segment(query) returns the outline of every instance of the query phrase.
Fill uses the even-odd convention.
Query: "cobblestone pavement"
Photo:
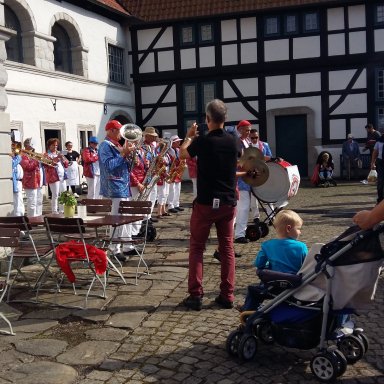
[[[186,208],[184,212],[160,220],[157,239],[148,245],[146,259],[150,265],[150,276],[140,276],[138,286],[134,285],[133,272],[136,261],[129,261],[126,267],[127,285],[110,283],[107,300],[90,299],[91,310],[77,310],[45,306],[11,304],[10,314],[17,336],[0,336],[0,383],[35,384],[69,384],[168,383],[198,384],[203,383],[316,383],[308,365],[314,351],[304,351],[260,344],[255,361],[244,363],[228,356],[225,350],[226,337],[239,323],[236,309],[224,310],[215,305],[214,300],[218,293],[220,272],[219,263],[212,257],[217,241],[213,230],[206,250],[204,276],[205,297],[202,312],[189,311],[178,304],[186,296],[188,231],[191,200],[190,186],[187,182],[183,187],[182,199]],[[375,201],[375,186],[364,185],[356,181],[342,184],[334,188],[316,189],[302,185],[297,196],[290,201],[289,208],[296,210],[304,219],[302,239],[310,246],[317,242],[327,242],[351,225],[351,216],[358,210],[372,207]],[[365,329],[370,341],[370,348],[362,360],[349,367],[339,382],[351,384],[360,383],[384,383],[383,292],[383,277],[379,281],[374,307],[370,312],[355,319],[357,324]],[[251,263],[260,245],[260,241],[244,245],[235,244],[236,252],[241,252],[242,258],[236,259],[237,301],[241,302],[248,284],[256,280]],[[267,238],[274,236],[273,228]]]

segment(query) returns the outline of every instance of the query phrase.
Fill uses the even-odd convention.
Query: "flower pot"
[[[76,206],[74,205],[64,205],[64,217],[69,218],[74,217],[75,214],[75,210]]]

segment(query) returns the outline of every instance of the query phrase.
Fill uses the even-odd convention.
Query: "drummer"
[[[263,153],[265,161],[269,161],[272,157],[272,153],[268,143],[260,140],[258,131],[255,127],[250,130],[249,140],[250,138],[250,146],[259,149]],[[260,214],[258,206],[258,201],[255,196],[251,193],[251,201],[250,205],[251,209],[251,216],[253,217],[253,221],[257,226],[260,221]]]

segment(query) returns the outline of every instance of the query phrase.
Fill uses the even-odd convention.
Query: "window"
[[[203,42],[212,42],[213,40],[213,28],[212,24],[205,24],[200,26],[200,41]]]
[[[312,13],[306,13],[304,16],[304,24],[303,28],[304,32],[311,32],[319,30],[319,26],[318,13],[314,12]]]
[[[267,17],[265,20],[265,35],[268,36],[276,35],[280,33],[279,22],[279,17],[277,16],[270,16],[272,17]]]
[[[196,94],[196,85],[185,85],[184,88],[184,111],[187,112],[195,112],[197,111]]]
[[[54,60],[55,70],[63,72],[72,73],[72,57],[71,42],[68,34],[62,26],[57,23],[56,22],[52,28],[52,36],[57,39],[54,43]]]
[[[296,15],[287,15],[286,17],[285,15],[284,31],[285,33],[290,34],[296,33],[298,32],[297,17]]]
[[[4,4],[4,8],[5,26],[15,32],[14,33],[9,40],[5,42],[6,49],[7,55],[7,59],[11,61],[23,63],[23,52],[22,45],[21,28],[19,20],[16,15],[10,7]]]
[[[182,27],[181,32],[181,41],[182,45],[189,44],[193,44],[195,39],[194,38],[194,33],[193,28],[192,26],[188,26],[186,27]]]
[[[384,69],[378,69],[376,73],[376,85],[377,91],[376,100],[384,100]]]
[[[124,62],[124,50],[116,46],[109,44],[108,47],[109,70],[109,81],[123,84],[125,83]]]
[[[376,8],[375,22],[378,24],[380,24],[384,23],[384,5],[377,5]]]
[[[202,86],[202,110],[205,110],[205,107],[207,103],[215,98],[215,83],[203,83]]]
[[[378,130],[383,131],[384,129],[384,108],[382,105],[381,107],[377,107],[377,114],[376,119],[377,117],[377,122],[376,126]]]

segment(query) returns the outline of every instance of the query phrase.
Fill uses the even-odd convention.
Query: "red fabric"
[[[22,166],[24,172],[23,181],[22,179],[23,188],[26,189],[36,189],[41,186],[40,185],[40,177],[41,179],[40,172],[40,166],[38,161],[36,160],[23,155],[22,158],[20,165]]]
[[[191,158],[189,158],[185,161],[187,161],[187,165],[190,179],[191,178],[197,178],[197,158],[195,157]]]
[[[81,157],[82,155],[83,169],[83,174],[85,177],[92,178],[94,177],[92,167],[92,163],[98,161],[99,157],[98,158],[98,153],[89,147],[86,147],[82,152]]]
[[[123,126],[122,125],[119,121],[115,120],[109,120],[105,127],[106,132],[107,131],[113,129],[119,129]]]
[[[317,186],[319,182],[319,169],[320,165],[318,164],[317,164],[314,169],[311,179],[311,183],[315,186]]]
[[[71,268],[70,263],[76,261],[80,259],[86,259],[86,256],[83,244],[78,242],[72,239],[71,241],[59,244],[55,249],[57,262],[61,269],[66,275],[68,279],[72,283],[74,283],[76,279],[74,274]],[[106,272],[107,265],[107,261],[106,252],[90,244],[86,244],[86,248],[88,253],[89,260],[93,262],[96,274],[101,275]]]
[[[249,121],[245,120],[242,120],[238,123],[237,128],[239,128],[245,126],[251,126],[251,123]]]

